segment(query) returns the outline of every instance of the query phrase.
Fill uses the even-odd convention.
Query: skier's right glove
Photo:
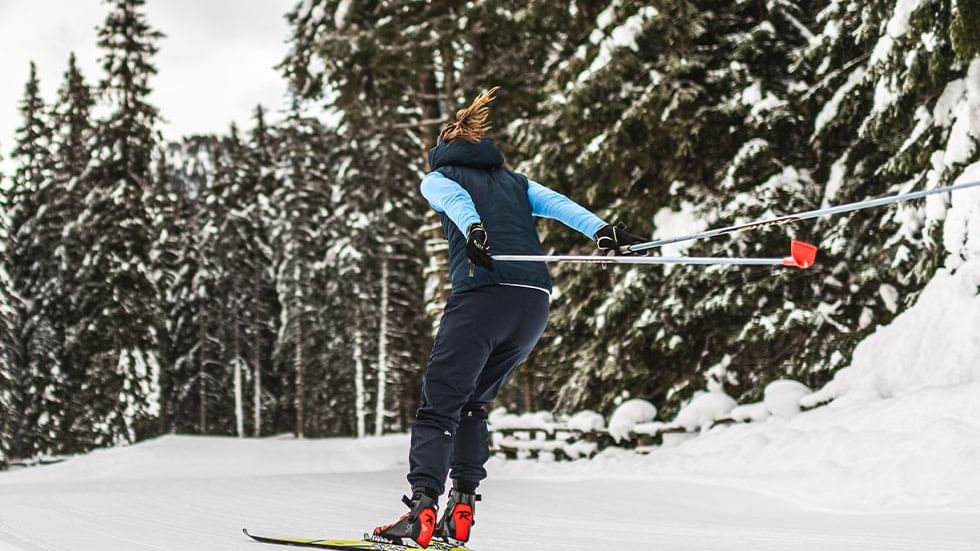
[[[490,247],[486,230],[482,223],[474,223],[469,226],[467,231],[466,254],[470,261],[474,264],[490,271],[494,270],[492,260],[489,254]]]
[[[604,253],[610,251],[614,255],[640,255],[645,256],[650,254],[646,251],[629,252],[626,247],[632,244],[647,242],[649,240],[630,233],[626,231],[626,225],[621,222],[615,225],[608,224],[602,227],[595,233],[593,237],[599,250]]]

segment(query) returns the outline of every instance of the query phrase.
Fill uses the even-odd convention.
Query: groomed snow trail
[[[0,550],[54,551],[229,550],[258,551],[271,548],[243,539],[242,526],[260,534],[352,538],[367,528],[401,515],[400,493],[404,491],[406,437],[399,435],[357,442],[346,439],[299,441],[284,439],[245,440],[170,436],[129,447],[98,451],[60,464],[0,474]],[[480,551],[621,549],[686,550],[941,550],[976,549],[980,528],[980,513],[940,511],[839,514],[811,509],[780,498],[733,486],[677,479],[630,478],[627,472],[592,472],[552,479],[539,467],[525,469],[493,463],[502,475],[485,483],[472,547]]]

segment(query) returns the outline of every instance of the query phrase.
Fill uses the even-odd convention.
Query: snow
[[[565,425],[567,429],[585,432],[596,431],[605,429],[605,420],[601,414],[591,410],[583,410],[576,413],[569,418]]]
[[[966,90],[965,97],[960,100],[955,110],[956,120],[951,130],[943,160],[945,166],[950,167],[968,162],[976,150],[976,143],[980,136],[980,58],[970,64],[965,84]]]
[[[764,398],[763,402],[767,410],[772,414],[779,417],[792,417],[800,412],[800,399],[812,392],[810,388],[803,384],[792,380],[777,380],[768,384],[764,390]]]
[[[866,72],[864,67],[859,67],[850,73],[846,82],[834,94],[821,110],[816,117],[814,134],[818,135],[826,125],[836,118],[840,106],[844,98],[864,79]]]
[[[703,392],[695,395],[686,405],[682,407],[673,421],[674,424],[693,431],[708,426],[716,420],[727,416],[737,405],[734,399],[723,392],[716,391],[712,392]]]
[[[660,13],[655,8],[648,6],[640,8],[637,13],[629,17],[621,24],[607,32],[603,30],[610,25],[613,19],[615,4],[602,12],[597,19],[597,28],[590,36],[590,41],[598,46],[598,51],[589,68],[579,74],[576,82],[581,84],[589,80],[610,62],[616,50],[626,48],[637,51],[636,37],[643,29],[647,21]]]
[[[615,448],[593,460],[561,463],[491,459],[472,543],[479,551],[621,549],[643,540],[644,547],[663,551],[872,550],[972,550],[980,515],[976,418],[980,418],[974,387],[918,396],[915,401],[881,402],[872,407],[822,408],[784,420],[733,426],[642,455]],[[243,538],[241,527],[258,534],[349,538],[403,513],[398,498],[405,490],[407,435],[390,435],[383,438],[307,440],[169,436],[132,446],[100,451],[56,465],[0,473],[0,549],[35,551],[231,550],[266,549]],[[938,423],[922,413],[959,409],[963,423]],[[827,505],[839,506],[846,513],[827,510]]]
[[[889,284],[881,284],[879,287],[879,295],[890,313],[896,313],[898,309],[899,294],[897,289],[893,286]]]
[[[554,430],[557,424],[553,414],[547,411],[531,412],[520,414],[516,414],[508,413],[504,408],[497,408],[490,413],[488,417],[489,426],[494,430],[514,429],[525,430],[537,429],[550,431]]]
[[[346,24],[347,16],[351,6],[351,0],[341,0],[336,9],[334,15],[334,24],[337,29],[342,29]]]
[[[739,422],[759,422],[764,421],[771,416],[771,412],[764,402],[749,403],[751,404],[740,405],[734,408],[729,414],[730,418]]]
[[[653,218],[654,227],[658,238],[668,238],[692,234],[703,231],[707,228],[707,221],[697,214],[696,208],[692,203],[684,201],[680,206],[680,210],[674,210],[666,207],[657,211]],[[679,256],[692,245],[691,241],[665,245],[661,249],[661,255],[666,256]]]
[[[655,406],[646,400],[638,399],[632,399],[624,402],[617,407],[610,419],[608,431],[615,441],[619,441],[627,437],[636,425],[653,421],[656,416],[657,411]]]
[[[825,187],[821,208],[826,208],[830,206],[843,185],[844,179],[846,176],[849,153],[845,153],[842,157],[835,162],[831,167],[827,183]]]
[[[965,261],[970,258],[980,258],[980,188],[970,188],[965,190],[954,193],[952,199],[952,205],[947,214],[945,223],[943,227],[943,241],[945,249],[950,253],[946,261],[946,267],[950,269],[958,268]],[[955,183],[963,183],[980,181],[980,161],[966,168]]]
[[[885,32],[878,41],[875,46],[869,63],[873,65],[885,59],[891,51],[896,40],[908,33],[911,14],[919,8],[924,0],[898,0],[894,9],[891,17],[886,26]]]

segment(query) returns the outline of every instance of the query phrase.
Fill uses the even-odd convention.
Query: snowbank
[[[980,382],[967,385],[928,388],[892,399],[849,403],[840,401],[787,418],[773,417],[762,423],[741,423],[712,428],[698,436],[671,434],[671,444],[649,449],[648,455],[637,455],[619,448],[608,448],[591,461],[562,463],[542,467],[530,462],[493,460],[489,467],[492,479],[570,479],[621,477],[679,480],[695,480],[701,483],[741,487],[774,495],[812,507],[855,512],[894,510],[953,509],[980,512],[980,420]]]
[[[955,272],[946,269],[940,270],[924,289],[915,305],[860,343],[854,353],[851,366],[837,373],[833,381],[804,403],[846,397],[849,401],[896,397],[927,388],[980,382],[980,258],[967,261]]]

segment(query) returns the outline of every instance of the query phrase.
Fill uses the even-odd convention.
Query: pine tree
[[[269,372],[272,362],[272,348],[276,333],[275,327],[279,312],[273,275],[273,256],[270,234],[271,221],[274,217],[271,198],[277,184],[274,175],[275,138],[270,128],[266,126],[264,108],[257,106],[254,113],[255,125],[251,133],[247,153],[244,158],[245,186],[250,198],[244,210],[250,231],[248,246],[252,252],[250,259],[249,281],[244,282],[250,294],[250,306],[244,313],[247,324],[247,334],[251,342],[253,378],[253,435],[258,436],[263,435],[263,410],[268,407],[266,397],[268,393],[263,374]]]
[[[52,164],[50,123],[39,88],[35,65],[31,63],[30,74],[20,106],[23,123],[18,129],[12,159],[16,165],[6,202],[10,224],[6,254],[6,263],[10,281],[10,288],[19,300],[15,301],[15,358],[20,361],[14,365],[12,403],[19,422],[12,435],[11,451],[15,457],[26,458],[53,452],[56,447],[56,390],[61,380],[60,366],[57,361],[59,343],[55,339],[50,321],[44,314],[44,285],[53,246],[40,219],[47,206],[44,201],[50,189]]]
[[[208,433],[211,423],[212,395],[217,382],[209,372],[214,360],[213,312],[216,305],[214,264],[207,251],[205,228],[209,222],[208,189],[214,177],[213,170],[220,143],[214,136],[196,136],[168,146],[160,182],[163,192],[159,210],[162,223],[157,242],[157,261],[162,277],[159,283],[165,317],[164,343],[162,352],[167,368],[161,382],[161,414],[166,421],[165,431]]]
[[[15,380],[15,371],[21,360],[16,356],[17,346],[16,329],[18,322],[15,317],[20,309],[16,305],[18,298],[13,294],[12,283],[8,274],[7,249],[10,234],[6,223],[7,198],[5,193],[0,193],[0,470],[6,469],[11,456],[13,440],[20,417],[15,410],[14,400],[16,395]],[[0,190],[5,189],[4,176],[0,171]],[[4,159],[0,154],[0,162]]]
[[[51,117],[53,133],[52,144],[53,174],[42,192],[40,200],[46,207],[38,220],[39,234],[44,237],[43,263],[40,308],[52,331],[53,359],[64,377],[57,390],[59,409],[56,414],[58,452],[74,453],[88,449],[92,427],[82,423],[87,405],[84,397],[93,392],[87,385],[85,365],[78,361],[80,343],[73,331],[79,322],[78,313],[71,307],[76,284],[71,278],[83,256],[78,244],[70,241],[63,230],[78,217],[85,198],[83,179],[91,157],[94,137],[94,124],[91,115],[95,100],[77,65],[76,58],[72,53]]]
[[[309,430],[319,433],[314,417],[323,412],[322,407],[310,411],[316,396],[312,389],[318,385],[331,385],[337,365],[322,360],[331,340],[325,326],[325,316],[351,308],[350,303],[331,308],[324,273],[329,267],[322,259],[325,245],[332,241],[323,233],[330,210],[327,173],[330,162],[330,149],[326,140],[326,132],[316,120],[303,116],[295,105],[289,117],[283,124],[276,160],[278,188],[272,193],[272,203],[276,209],[275,219],[271,228],[277,296],[282,309],[275,350],[277,362],[293,381],[289,393],[293,402],[278,405],[294,419],[293,430],[297,437],[307,436]],[[331,393],[348,392],[332,386]],[[341,413],[330,407],[334,415]]]
[[[160,326],[159,303],[150,277],[152,228],[147,202],[154,194],[152,161],[157,139],[154,129],[158,119],[157,109],[146,101],[150,93],[149,80],[156,71],[151,61],[162,34],[150,27],[141,11],[145,0],[113,0],[106,20],[98,30],[99,46],[104,50],[102,64],[106,74],[99,88],[114,110],[100,123],[92,165],[87,175],[85,208],[73,226],[74,240],[86,252],[74,276],[80,288],[73,308],[84,314],[75,333],[85,346],[82,359],[91,371],[92,388],[99,391],[87,397],[94,417],[102,420],[94,445],[133,440],[151,429],[148,424],[156,413],[155,372],[158,364],[157,335]]]

